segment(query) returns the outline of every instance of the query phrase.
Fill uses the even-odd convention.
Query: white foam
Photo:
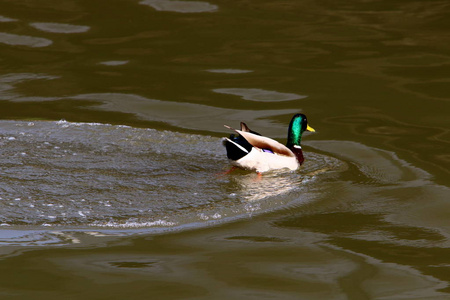
[[[90,225],[94,227],[116,228],[135,228],[156,227],[172,227],[177,225],[177,223],[164,220],[157,220],[155,221],[149,222],[145,222],[127,221],[123,223],[115,222],[111,221],[106,223],[100,224],[102,223],[94,223]]]

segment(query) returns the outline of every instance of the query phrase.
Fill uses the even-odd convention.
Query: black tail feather
[[[224,139],[223,142],[227,152],[227,157],[232,160],[238,160],[248,154],[251,150],[253,146],[246,140],[241,136],[230,135],[230,139]]]

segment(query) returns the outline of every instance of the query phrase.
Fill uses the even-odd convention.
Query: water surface
[[[112,1],[105,5],[83,0],[14,1],[0,3],[0,164],[2,180],[0,186],[1,295],[9,299],[101,299],[106,298],[215,299],[449,299],[449,140],[449,7],[447,1],[233,1]],[[252,172],[239,171],[223,176],[216,175],[229,167],[220,138],[230,133],[222,125],[238,126],[244,120],[252,129],[285,143],[287,126],[293,113],[304,112],[317,133],[304,135],[305,165],[297,172],[267,173],[260,182]]]
[[[344,168],[344,163],[330,157],[311,153],[307,164],[300,173],[283,171],[268,173],[263,182],[249,172],[237,172],[233,177],[222,174],[228,166],[220,139],[211,137],[96,123],[73,123],[65,121],[51,122],[36,121],[32,122],[17,122],[7,121],[0,125],[3,135],[1,139],[3,151],[2,169],[4,187],[2,191],[2,218],[1,223],[2,227],[39,229],[47,226],[53,229],[110,228],[184,227],[210,220],[233,219],[254,212],[274,209],[295,200],[301,201],[301,194],[320,173],[331,173]]]

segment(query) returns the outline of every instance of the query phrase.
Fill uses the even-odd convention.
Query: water
[[[29,227],[35,229],[44,227],[74,229],[85,228],[125,228],[182,227],[211,220],[233,219],[243,215],[276,208],[294,200],[299,201],[304,190],[322,173],[330,173],[342,169],[344,164],[333,158],[317,154],[311,154],[302,173],[282,172],[267,174],[264,181],[259,181],[255,175],[237,171],[234,177],[221,174],[228,164],[220,138],[212,137],[94,123],[71,123],[66,121],[48,122],[39,121],[29,122],[6,121],[0,125],[2,131],[3,165],[2,215],[1,226],[14,228]]]
[[[112,1],[105,5],[90,1],[14,1],[0,3],[0,254],[0,294],[4,299],[143,299],[449,299],[449,120],[449,8],[446,1],[348,1],[344,2],[302,1],[267,2],[179,1]],[[304,112],[316,132],[304,136],[305,165],[296,172],[271,172],[258,181],[255,173],[240,171],[221,176],[229,167],[220,138],[229,134],[224,124],[237,127],[241,120],[257,131],[285,143],[287,125],[293,113]]]

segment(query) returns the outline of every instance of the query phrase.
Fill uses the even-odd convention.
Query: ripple
[[[239,96],[246,100],[256,101],[263,102],[270,102],[287,101],[301,99],[306,98],[307,96],[290,93],[282,93],[274,91],[270,91],[261,89],[234,88],[222,88],[212,90],[217,93],[228,94]]]
[[[70,24],[54,23],[30,23],[30,26],[42,31],[54,33],[79,33],[86,32],[91,28],[88,26],[74,25]]]
[[[54,42],[50,40],[49,39],[29,36],[12,34],[1,32],[0,33],[0,43],[1,43],[14,46],[26,46],[35,48],[44,47],[51,45]]]
[[[44,74],[24,73],[11,73],[0,76],[0,99],[3,100],[25,101],[42,101],[57,100],[60,98],[52,97],[41,97],[37,96],[29,97],[24,97],[19,94],[14,92],[15,86],[13,85],[20,83],[30,80],[51,80],[59,78],[58,76],[52,76]]]
[[[209,71],[207,72],[216,73],[234,74],[241,74],[254,72],[252,70],[234,69],[211,69],[206,71]]]
[[[47,232],[28,230],[2,230],[0,237],[0,245],[19,246],[39,246],[53,244],[57,244],[61,243],[61,237]]]
[[[272,116],[283,115],[292,115],[298,112],[298,109],[254,110],[230,109],[211,106],[181,102],[164,101],[160,100],[152,99],[133,94],[111,93],[95,93],[91,94],[82,94],[67,98],[72,99],[100,101],[101,104],[92,108],[110,111],[117,111],[134,114],[138,117],[145,120],[164,122],[178,127],[199,130],[205,130],[212,129],[211,131],[223,130],[223,124],[238,123],[244,120],[259,130],[272,137],[285,137],[286,129],[286,125],[264,120]]]
[[[411,165],[405,161],[399,159],[395,153],[379,149],[371,148],[360,143],[347,141],[307,141],[308,145],[335,155],[353,163],[358,167],[362,174],[374,182],[384,184],[404,184],[410,186],[419,186],[423,185],[430,180],[431,175],[424,171]]]
[[[0,22],[15,22],[18,20],[16,19],[6,17],[0,15]]]
[[[267,174],[262,181],[255,181],[255,173],[237,172],[232,176],[220,177],[214,175],[229,166],[220,138],[212,137],[94,123],[50,122],[22,122],[2,121],[0,138],[2,182],[0,186],[0,208],[2,212],[0,223],[7,229],[72,229],[89,228],[129,230],[143,228],[176,228],[214,223],[275,209],[293,201],[301,201],[299,191],[320,174],[317,172],[327,166],[333,168],[339,165],[337,160],[329,160],[321,155],[310,153],[308,159],[309,165],[300,172],[276,172]]]
[[[139,2],[141,4],[153,7],[156,11],[166,11],[184,13],[195,13],[210,12],[214,12],[218,10],[218,6],[211,4],[207,2],[195,1],[183,1],[161,0],[146,0]]]
[[[12,73],[0,76],[0,99],[16,102],[27,102],[34,101],[38,102],[62,100],[69,99],[88,100],[97,102],[97,105],[91,105],[87,108],[109,111],[118,111],[133,114],[141,119],[165,123],[182,128],[198,130],[204,131],[209,130],[215,132],[218,130],[226,131],[223,126],[225,123],[231,125],[243,121],[247,122],[265,134],[274,138],[285,138],[286,124],[270,121],[270,117],[284,115],[292,115],[300,111],[296,109],[250,110],[220,108],[213,106],[182,102],[165,101],[147,98],[139,95],[119,93],[100,93],[84,94],[62,97],[24,96],[14,91],[15,85],[28,80],[35,80],[39,79],[50,80],[60,78],[57,76],[53,76],[44,74],[22,73]]]
[[[128,63],[129,61],[125,60],[127,61],[107,61],[101,62],[98,64],[109,66],[115,66],[124,65]]]

